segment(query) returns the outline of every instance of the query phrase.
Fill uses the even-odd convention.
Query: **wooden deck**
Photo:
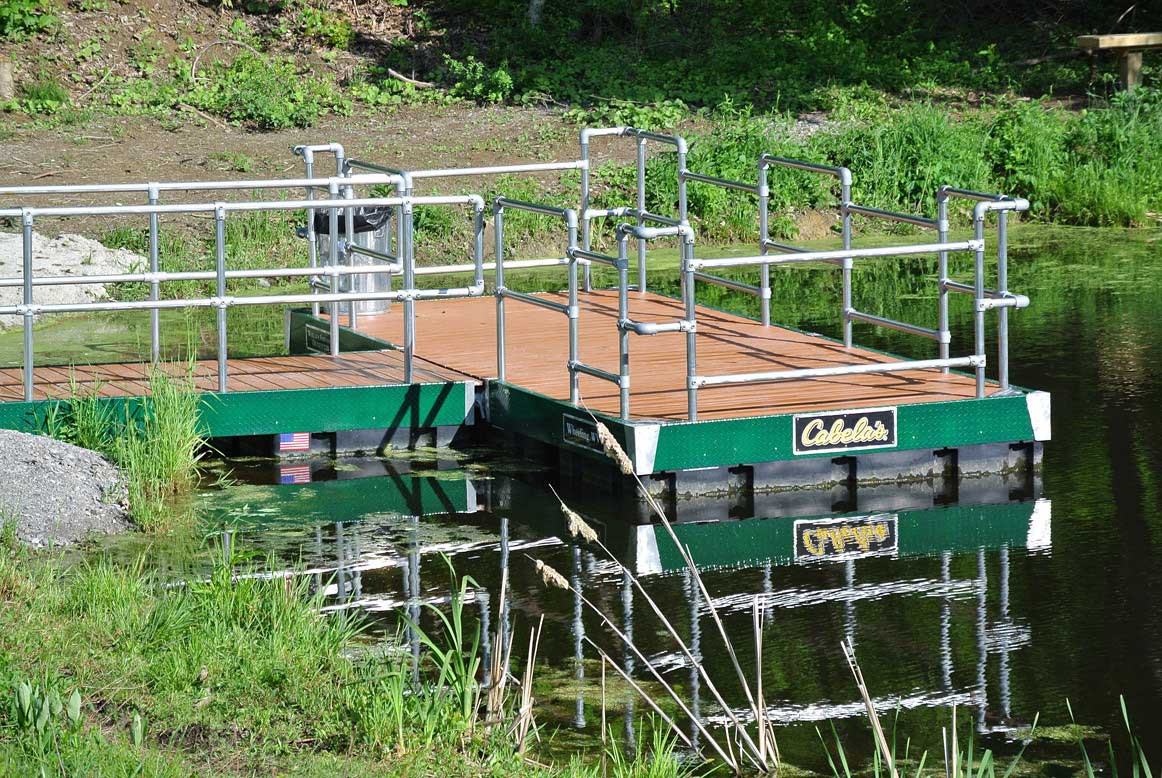
[[[973,379],[933,370],[709,387],[699,390],[699,414],[702,419],[738,418],[809,411],[956,400],[974,397]],[[698,370],[701,376],[890,361],[890,357],[774,326],[766,328],[745,317],[700,307],[698,313]],[[418,302],[415,378],[418,382],[481,381],[496,376],[496,301],[493,297]],[[229,359],[228,390],[233,392],[376,386],[403,383],[403,352],[387,350],[324,355]],[[568,399],[567,369],[568,339],[567,319],[559,313],[511,299],[507,302],[508,382],[557,399]],[[631,408],[633,417],[680,420],[686,417],[684,336],[677,333],[652,336],[630,335]],[[35,400],[66,398],[74,391],[106,397],[147,395],[148,364],[102,364],[35,368]],[[617,292],[597,291],[581,295],[580,360],[611,372],[618,372]],[[668,322],[682,317],[681,302],[659,295],[630,293],[630,316],[637,321]],[[619,409],[616,385],[588,376],[581,376],[581,396],[588,407],[615,415]],[[402,305],[386,315],[359,317],[358,330],[388,342],[402,343]],[[0,369],[0,403],[23,400],[23,376],[19,368]],[[205,360],[195,363],[194,380],[198,391],[217,392],[217,362]],[[185,365],[166,365],[167,371],[185,371]],[[564,292],[547,295],[564,302]]]
[[[401,351],[347,352],[335,358],[327,355],[229,359],[227,389],[233,392],[376,386],[402,383],[404,379],[403,356]],[[38,368],[34,370],[34,400],[68,398],[72,393],[74,381],[80,395],[101,397],[140,396],[148,394],[149,365],[121,363]],[[418,359],[415,365],[415,380],[422,382],[471,381],[472,377]],[[0,402],[23,401],[23,375],[20,369],[0,369]],[[217,360],[201,360],[194,365],[194,387],[201,392],[218,392]],[[186,365],[163,364],[162,368],[179,375],[186,371]]]
[[[709,387],[698,390],[699,416],[704,419],[734,418],[820,410],[956,400],[975,397],[975,384],[972,378],[933,370]],[[890,357],[774,326],[765,328],[753,320],[699,306],[697,352],[699,375],[713,375],[892,361]],[[416,353],[430,362],[452,371],[483,379],[496,376],[495,298],[417,302]],[[557,399],[568,399],[568,323],[562,314],[515,300],[506,301],[507,381]],[[684,334],[663,334],[654,336],[630,335],[631,411],[634,418],[686,419]],[[581,295],[579,359],[583,362],[616,373],[618,360],[617,291],[597,291]],[[681,302],[660,295],[630,293],[630,317],[636,321],[668,322],[682,317]],[[358,330],[389,342],[402,343],[402,306],[397,306],[387,315],[359,317]],[[592,409],[617,414],[618,390],[612,383],[582,375],[581,398]],[[547,296],[564,303],[564,292]]]

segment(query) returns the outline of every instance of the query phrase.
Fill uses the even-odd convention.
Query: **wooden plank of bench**
[[[1076,38],[1076,44],[1079,48],[1097,50],[1149,48],[1162,47],[1162,33],[1130,33],[1128,34],[1084,35]]]

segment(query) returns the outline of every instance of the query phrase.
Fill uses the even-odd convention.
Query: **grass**
[[[18,553],[0,555],[0,689],[12,690],[13,704],[0,706],[0,765],[10,774],[77,775],[243,775],[290,771],[306,775],[370,775],[395,774],[596,776],[597,767],[577,761],[551,768],[523,759],[505,724],[515,707],[510,705],[493,720],[476,718],[481,707],[466,711],[457,683],[477,677],[452,670],[466,634],[455,632],[426,637],[419,684],[413,682],[412,656],[394,639],[379,643],[369,637],[360,618],[347,610],[323,616],[319,596],[308,593],[305,581],[261,575],[261,568],[238,569],[238,561],[221,557],[208,577],[176,586],[139,562],[124,566],[99,558],[70,567],[59,558]],[[663,738],[638,749],[635,757],[613,756],[614,776],[684,776],[669,739]],[[18,704],[24,687],[34,701],[32,721]],[[51,701],[43,718],[39,710],[48,699],[67,701],[58,708]]]
[[[115,403],[100,399],[97,386],[85,394],[74,381],[70,399],[57,402],[47,408],[42,424],[45,434],[72,444],[100,452],[120,468],[126,485],[130,516],[143,529],[155,531],[171,527],[179,512],[174,510],[174,499],[189,491],[197,482],[199,461],[205,442],[201,426],[198,395],[193,391],[192,366],[154,366],[148,374],[149,396],[138,404]]]

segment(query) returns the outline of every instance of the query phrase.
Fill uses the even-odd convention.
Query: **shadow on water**
[[[1049,723],[1067,723],[1066,697],[1080,722],[1118,732],[1117,696],[1123,693],[1149,753],[1157,748],[1148,733],[1162,732],[1162,608],[1158,533],[1162,531],[1162,400],[1161,363],[1162,235],[1143,231],[1031,230],[1014,234],[1011,287],[1031,296],[1034,305],[1011,319],[1013,382],[1053,392],[1054,438],[1036,477],[966,479],[952,496],[925,484],[756,497],[751,505],[678,504],[675,531],[698,563],[744,666],[753,661],[751,606],[756,595],[766,612],[763,682],[787,761],[828,772],[814,726],[833,720],[854,758],[870,757],[871,741],[839,641],[852,641],[880,711],[899,710],[898,728],[913,750],[941,754],[940,732],[955,704],[991,746],[1005,750],[1038,713]],[[545,665],[537,690],[541,720],[561,725],[552,747],[564,751],[591,746],[600,733],[600,666],[581,638],[587,636],[641,677],[636,661],[571,592],[544,588],[530,558],[541,559],[560,571],[626,630],[700,715],[713,720],[724,715],[711,704],[694,672],[632,587],[621,565],[635,574],[718,679],[732,676],[707,608],[669,540],[632,501],[603,498],[577,484],[556,483],[566,501],[590,520],[618,561],[571,541],[545,474],[500,452],[430,450],[388,459],[223,463],[235,485],[201,495],[203,514],[210,533],[292,575],[309,577],[326,595],[327,609],[360,608],[387,634],[397,634],[401,612],[427,621],[420,605],[446,601],[450,582],[441,554],[477,582],[471,604],[487,635],[500,622],[523,630],[543,615],[548,626],[540,649]],[[899,319],[896,308],[935,310],[927,265],[920,261],[856,275],[856,306]],[[774,275],[779,320],[834,335],[834,312],[816,304],[827,270]],[[648,710],[624,688],[610,696],[611,722],[630,731]],[[859,342],[911,356],[924,349],[898,333],[856,332]],[[1038,742],[1026,757],[1076,760],[1076,747]],[[953,318],[954,344],[969,336],[970,312],[956,309]],[[509,574],[509,608],[499,613],[496,601],[503,571]],[[741,689],[724,683],[724,696],[743,711]]]

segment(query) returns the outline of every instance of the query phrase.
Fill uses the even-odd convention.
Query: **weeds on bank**
[[[198,465],[205,440],[199,412],[200,400],[193,388],[193,366],[153,366],[148,373],[148,395],[138,403],[114,403],[98,398],[99,387],[85,394],[74,380],[70,399],[55,402],[46,409],[41,425],[45,434],[72,444],[100,452],[120,468],[124,478],[131,518],[145,530],[158,530],[171,525],[174,518],[173,499],[191,489],[198,479]]]
[[[206,579],[178,585],[145,568],[144,560],[127,566],[100,559],[71,567],[52,557],[30,555],[20,559],[0,558],[0,690],[11,691],[10,704],[0,705],[0,766],[13,774],[187,775],[197,766],[219,775],[280,771],[293,766],[310,774],[372,775],[388,772],[597,776],[596,768],[576,762],[556,769],[536,764],[521,755],[535,735],[531,686],[539,628],[532,631],[524,672],[508,673],[508,652],[494,652],[489,684],[479,684],[480,658],[471,648],[480,637],[466,626],[471,579],[458,579],[456,593],[436,619],[443,628],[420,635],[426,648],[417,665],[398,639],[376,644],[364,635],[366,623],[351,610],[322,614],[322,594],[309,594],[307,580],[275,577],[222,555]],[[640,749],[633,759],[612,755],[610,775],[680,777],[669,740],[662,738]]]

